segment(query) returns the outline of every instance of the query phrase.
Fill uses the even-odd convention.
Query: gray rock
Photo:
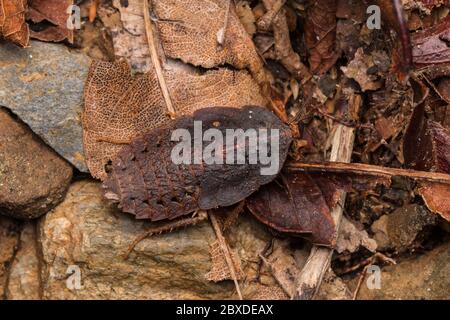
[[[384,215],[377,220],[372,224],[371,229],[374,234],[373,238],[377,242],[379,250],[395,249],[399,252],[407,251],[413,243],[419,233],[427,226],[435,225],[438,220],[437,215],[433,214],[423,206],[415,204],[409,204],[395,210],[395,211],[387,215]]]
[[[30,48],[24,49],[4,42],[0,43],[0,66],[1,70],[0,83],[0,106],[6,107],[21,118],[38,135],[57,152],[80,170],[87,172],[83,151],[81,119],[84,83],[90,62],[87,56],[75,52],[60,44],[47,43],[32,41]]]
[[[4,109],[0,107],[0,213],[19,219],[31,219],[41,216],[53,208],[62,201],[72,178],[72,166],[58,155],[33,134],[28,127]]]

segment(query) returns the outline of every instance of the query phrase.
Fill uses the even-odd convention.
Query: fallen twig
[[[163,97],[169,114],[171,118],[174,118],[176,113],[172,102],[166,82],[163,73],[158,52],[156,48],[156,43],[149,11],[150,9],[149,2],[150,0],[144,0],[143,10],[145,29],[146,34],[150,52],[151,60],[156,73]]]
[[[243,300],[239,285],[237,278],[237,273],[234,266],[231,254],[225,239],[222,233],[221,227],[216,217],[215,218],[215,213],[211,210],[209,210],[208,213],[210,220],[216,235],[217,240],[224,255],[232,278],[234,282],[236,289],[238,295],[240,300]]]
[[[325,163],[290,163],[286,166],[289,171],[314,172],[318,172],[351,173],[369,176],[382,176],[390,178],[394,176],[401,176],[410,178],[416,180],[433,182],[445,184],[450,184],[450,174],[434,172],[430,172],[384,167],[380,166],[357,163],[323,162]]]

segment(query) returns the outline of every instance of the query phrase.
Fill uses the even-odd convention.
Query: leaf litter
[[[89,18],[95,25],[104,25],[107,34],[111,37],[116,61],[94,61],[86,81],[83,119],[84,139],[88,165],[93,176],[105,181],[108,197],[120,202],[125,211],[154,220],[185,215],[196,210],[236,203],[248,198],[226,226],[216,221],[216,212],[208,212],[219,240],[213,245],[211,281],[232,280],[245,283],[240,257],[222,235],[239,223],[240,216],[250,212],[259,220],[276,230],[275,238],[288,236],[286,250],[276,250],[262,258],[277,281],[277,285],[261,284],[261,296],[312,298],[317,293],[320,280],[305,286],[306,265],[293,258],[291,246],[306,239],[312,243],[335,248],[332,267],[341,261],[356,266],[367,260],[367,251],[402,257],[401,251],[415,250],[425,243],[426,238],[420,237],[430,225],[435,228],[449,218],[448,198],[449,186],[448,146],[449,102],[446,86],[450,74],[446,52],[448,16],[442,8],[449,5],[442,1],[406,1],[408,25],[400,1],[379,1],[385,12],[382,30],[393,29],[395,34],[368,30],[365,26],[364,6],[351,7],[351,1],[239,1],[236,5],[231,1],[113,1],[113,5],[100,1]],[[147,213],[133,202],[138,198],[142,204],[154,197],[141,196],[143,183],[133,183],[143,179],[130,164],[137,148],[154,139],[160,131],[211,107],[229,107],[238,113],[247,105],[269,107],[291,129],[293,141],[287,163],[276,179],[264,187],[236,185],[246,191],[240,197],[231,197],[229,191],[222,191],[225,202],[203,207],[196,201],[186,202],[184,210],[172,209],[163,202],[163,214]],[[73,41],[61,21],[67,17],[59,10],[50,13],[51,2],[45,9],[36,0],[27,15],[33,23],[42,23],[44,30],[31,29],[31,34],[47,41]],[[24,2],[3,0],[0,5],[9,9],[0,16],[0,36],[25,47],[29,39]],[[400,246],[384,245],[379,236],[381,221],[390,218],[390,231],[398,227],[399,236]],[[127,166],[121,180],[131,179],[120,193],[111,177],[121,156]],[[412,216],[403,214],[404,222],[394,218],[404,209],[414,207],[418,217],[428,217],[414,230],[406,228]],[[363,164],[329,163],[334,151],[343,148],[350,149],[351,161]],[[355,144],[336,140],[333,136],[342,130],[355,133]],[[342,103],[342,97],[359,97],[363,108],[345,109],[359,104]],[[151,229],[149,233],[167,232],[184,224],[175,219],[167,228]],[[345,213],[343,219],[335,220],[336,207]],[[404,177],[407,185],[399,188],[397,177]],[[342,202],[344,193],[349,193],[347,204]],[[314,245],[309,260],[319,250]],[[189,189],[191,182],[186,182],[182,187]],[[391,247],[402,249],[392,254]],[[292,266],[291,277],[285,277]]]

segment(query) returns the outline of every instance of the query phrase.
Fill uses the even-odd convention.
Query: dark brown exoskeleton
[[[270,182],[276,177],[286,158],[292,139],[290,129],[265,107],[247,106],[242,108],[215,107],[198,110],[191,117],[183,116],[134,140],[120,151],[104,183],[106,198],[119,202],[119,207],[125,212],[133,214],[139,219],[149,219],[153,221],[176,218],[199,209],[210,209],[234,204],[246,198],[261,186]],[[221,152],[219,158],[223,159],[224,164],[216,163],[208,164],[205,156],[201,157],[200,163],[195,163],[196,152],[202,152],[211,142],[202,143],[200,149],[194,146],[208,129],[215,129],[215,134],[220,133],[223,137]],[[173,156],[182,141],[173,141],[173,135],[177,129],[186,129],[192,154],[186,163],[176,163]],[[267,156],[272,157],[277,156],[278,168],[269,174],[262,174],[262,169],[269,164],[261,163],[261,146],[266,142]],[[233,139],[233,144],[227,150],[227,139],[237,128],[251,137],[251,132],[256,132],[258,138],[257,150],[244,136],[244,140]],[[194,121],[201,121],[201,137],[195,129]],[[244,163],[236,163],[236,158],[240,151],[244,158]],[[227,161],[227,155],[230,151],[235,155],[234,162]],[[250,160],[257,152],[258,157],[256,163]],[[272,142],[278,142],[278,149],[273,148]],[[266,131],[268,138],[263,138]]]

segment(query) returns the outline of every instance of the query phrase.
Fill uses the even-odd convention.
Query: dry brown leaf
[[[315,244],[333,247],[336,243],[336,228],[330,212],[338,203],[342,191],[367,191],[379,184],[389,185],[389,180],[384,177],[369,177],[362,175],[327,173],[310,173],[290,172],[291,168],[282,172],[281,179],[272,183],[253,194],[247,201],[248,208],[255,217],[262,222],[281,232],[304,235]]]
[[[288,300],[289,296],[287,295],[283,289],[278,286],[274,285],[273,286],[259,285],[257,288],[257,293],[253,296],[253,300]]]
[[[414,64],[418,67],[422,67],[450,62],[450,52],[448,44],[450,41],[450,16],[447,16],[441,23],[425,30],[412,34],[413,50],[413,56]]]
[[[218,240],[215,240],[210,246],[210,254],[212,262],[211,270],[205,276],[208,281],[212,281],[217,282],[225,280],[231,280],[232,278],[227,262]],[[231,256],[236,272],[236,276],[237,280],[242,280],[243,274],[241,267],[241,263],[238,254],[234,251],[229,249],[229,252],[231,252]]]
[[[425,203],[430,210],[440,215],[449,222],[450,220],[450,206],[449,202],[450,196],[450,186],[442,184],[438,184],[425,182],[420,185],[419,192],[423,198]]]
[[[0,0],[0,37],[24,47],[28,46],[29,40],[29,30],[28,26],[25,22],[25,16],[27,8],[27,0]]]
[[[319,1],[313,0],[309,0],[309,6],[304,28],[306,44],[309,52],[309,60],[311,72],[317,74],[322,74],[328,71],[335,63],[339,56],[335,49],[336,29],[336,22],[337,0],[323,0]]]
[[[450,129],[444,127],[439,123],[426,119],[425,114],[425,103],[420,103],[414,110],[403,139],[403,152],[406,165],[415,169],[429,171],[433,171],[446,173],[450,173]],[[418,189],[418,193],[423,197],[424,201],[429,209],[450,221],[450,202],[448,201],[450,193],[450,186],[442,184],[427,182],[421,182]]]
[[[361,47],[356,52],[353,60],[349,63],[347,67],[341,67],[341,69],[346,76],[353,79],[357,81],[363,91],[371,90],[375,90],[381,88],[382,84],[375,75],[368,74],[368,69],[375,66],[375,64],[372,55],[366,55]]]
[[[31,30],[30,37],[44,41],[49,41],[58,42],[66,39],[71,43],[73,43],[73,30],[67,29],[67,22],[70,16],[67,9],[73,4],[73,0],[29,0],[29,9],[27,13],[27,20],[31,20],[31,22],[38,24],[44,22],[52,24],[50,25],[46,25],[43,29],[39,27],[39,31],[35,31]]]
[[[152,71],[143,75],[133,76],[127,62],[119,62],[113,63],[100,61],[92,63],[85,87],[85,107],[83,115],[84,145],[88,166],[92,175],[103,180],[106,176],[105,167],[114,157],[124,144],[128,143],[135,137],[159,126],[169,121],[166,105],[156,76]],[[165,76],[171,97],[177,114],[189,114],[201,108],[211,106],[219,106],[238,107],[246,105],[265,105],[265,100],[261,95],[258,86],[246,71],[231,71],[227,69],[212,70],[202,74],[183,68],[173,68],[165,72]]]
[[[114,5],[120,10],[123,29],[117,29],[113,35],[116,54],[124,57],[139,71],[149,71],[144,75],[132,76],[130,68],[123,62],[94,62],[91,66],[85,88],[85,108],[83,116],[84,140],[88,166],[93,176],[103,180],[106,176],[105,167],[123,145],[130,142],[133,138],[163,124],[169,120],[168,113],[172,108],[177,115],[189,114],[200,108],[214,106],[240,107],[246,105],[266,105],[266,100],[262,95],[258,84],[265,76],[260,59],[250,38],[241,24],[232,5],[229,16],[223,44],[219,45],[217,41],[217,33],[225,21],[221,21],[220,17],[225,17],[226,0],[205,1],[151,1],[152,7],[149,24],[157,27],[148,40],[143,15],[145,3],[141,0],[130,0],[127,7],[122,6],[122,2],[114,0]],[[162,68],[153,68],[153,62],[158,62],[158,58],[162,63]],[[226,64],[242,70],[236,70],[224,67]],[[150,48],[158,57],[153,57]],[[130,44],[132,49],[126,49]]]
[[[238,69],[248,69],[258,82],[263,82],[267,79],[263,69],[263,63],[259,57],[251,39],[239,19],[235,11],[234,5],[229,6],[228,22],[226,22],[227,11],[229,0],[152,0],[151,4],[153,21],[157,27],[157,31],[165,55],[169,58],[180,60],[185,63],[206,68],[211,68],[223,65],[230,65]],[[117,56],[127,58],[135,69],[141,72],[148,71],[151,67],[150,55],[145,35],[144,23],[142,14],[143,0],[129,0],[127,7],[122,6],[120,0],[114,0],[113,5],[120,10],[123,29],[117,28],[113,33],[114,48]],[[217,34],[225,25],[223,46],[218,45]]]

